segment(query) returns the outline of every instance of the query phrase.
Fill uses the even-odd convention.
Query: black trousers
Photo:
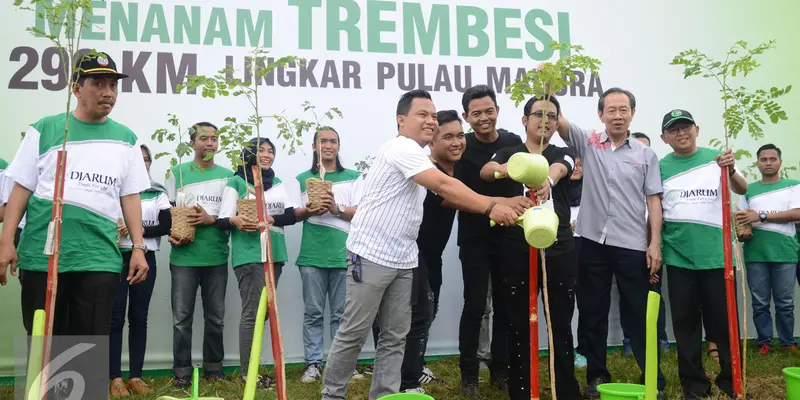
[[[63,335],[104,336],[110,335],[112,306],[120,274],[108,272],[65,272],[58,274],[58,288],[56,296],[53,325],[53,335]],[[20,270],[21,296],[21,307],[24,326],[29,336],[32,334],[34,312],[39,309],[44,310],[46,301],[47,277],[47,272]]]
[[[573,338],[571,324],[575,301],[574,292],[577,282],[577,257],[573,251],[559,256],[546,256],[551,327],[553,336],[553,351],[557,393],[560,399],[571,400],[583,399],[580,388],[574,373],[574,359]],[[509,270],[500,291],[506,300],[506,308],[509,324],[509,391],[511,400],[530,400],[530,357],[529,260],[529,252],[515,249],[506,251],[507,263]],[[543,283],[540,257],[539,264],[539,291],[543,297]]]
[[[673,328],[677,344],[679,377],[684,393],[697,395],[702,397],[711,395],[711,385],[703,367],[701,317],[708,336],[714,339],[719,351],[720,372],[716,378],[716,385],[725,393],[733,397],[730,343],[727,329],[728,323],[724,269],[696,270],[667,266],[670,283],[668,287],[671,305]]]
[[[123,332],[127,310],[128,330],[128,342],[130,366],[129,378],[141,378],[147,343],[147,327],[149,307],[157,274],[155,251],[148,251],[144,254],[149,267],[146,280],[131,286],[126,278],[129,272],[131,252],[127,251],[122,253],[123,257],[123,269],[119,277],[112,311],[111,326],[111,333],[109,343],[110,352],[109,369],[109,379],[122,378],[121,363],[121,358],[123,343]]]
[[[459,256],[462,266],[464,304],[459,326],[459,349],[460,357],[459,364],[463,381],[478,381],[480,361],[477,356],[480,337],[480,330],[486,303],[490,277],[493,288],[501,287],[504,282],[504,277],[507,267],[501,244],[475,241],[460,242]],[[493,311],[490,372],[492,376],[504,377],[509,375],[508,344],[509,340],[507,332],[509,324],[504,300],[500,290],[492,290],[492,305]]]
[[[427,344],[429,329],[433,320],[434,308],[434,297],[429,282],[425,257],[420,256],[418,268],[414,269],[414,289],[411,303],[412,311],[410,329],[406,337],[405,351],[401,371],[401,391],[420,386],[420,379],[424,365],[424,353]]]
[[[616,278],[620,294],[621,307],[627,307],[633,319],[628,327],[634,356],[642,372],[640,380],[644,384],[646,307],[650,285],[645,252],[628,249],[602,244],[580,237],[582,249],[579,264],[579,279],[578,292],[579,319],[585,335],[584,344],[581,349],[587,360],[587,383],[598,378],[606,382],[611,382],[611,375],[607,368],[606,359],[608,324],[612,278]],[[665,379],[659,367],[658,376],[658,389],[663,390],[665,386]],[[661,356],[659,351],[659,365]]]

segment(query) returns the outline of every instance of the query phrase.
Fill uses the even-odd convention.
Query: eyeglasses
[[[558,114],[552,113],[548,113],[547,115],[547,119],[552,122],[557,122],[559,118]],[[543,112],[534,112],[527,115],[532,116],[533,116],[539,119],[541,119],[545,116]]]
[[[692,132],[693,124],[688,124],[690,125],[685,125],[681,127],[675,127],[669,128],[664,131],[666,134],[674,136],[681,132],[688,134]]]

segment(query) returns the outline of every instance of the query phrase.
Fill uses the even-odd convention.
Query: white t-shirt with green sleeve
[[[181,192],[185,197],[185,206],[191,207],[198,203],[210,216],[218,216],[223,192],[228,180],[233,174],[232,170],[216,165],[211,168],[202,169],[193,162],[188,162],[170,168],[165,185],[170,202],[175,203]],[[228,233],[220,230],[213,224],[196,226],[195,240],[184,246],[172,246],[170,257],[170,263],[178,266],[193,267],[217,266],[227,264],[229,255]]]
[[[303,224],[301,246],[296,263],[299,266],[310,266],[324,268],[346,268],[347,254],[346,243],[350,227],[350,222],[337,217],[328,212],[322,215],[309,217]],[[343,208],[357,206],[361,196],[363,184],[363,179],[358,171],[347,169],[341,171],[327,172],[324,180],[332,182],[332,189],[335,201]],[[299,183],[300,191],[300,203],[304,205],[308,203],[308,195],[306,185],[306,178],[319,178],[319,173],[313,174],[308,170],[296,176]]]
[[[752,224],[752,237],[744,245],[744,252],[745,262],[792,263],[798,263],[798,243],[796,237],[796,227],[794,222],[779,223],[771,222],[757,222]],[[778,182],[765,184],[760,182],[749,183],[746,195],[740,198],[740,209],[752,209],[759,213],[764,212],[768,214],[786,211],[800,207],[800,181],[788,179],[782,179]]]
[[[242,265],[262,263],[262,251],[260,237],[260,232],[244,232],[234,227],[231,234],[232,259],[231,263],[234,268]],[[237,215],[237,199],[255,199],[255,195],[252,190],[253,185],[244,181],[240,176],[233,176],[224,189],[219,218],[230,218]],[[278,177],[273,177],[273,186],[263,193],[268,215],[274,217],[285,213],[286,208],[297,206],[287,191],[286,187]],[[270,241],[273,263],[285,263],[288,259],[284,228],[270,225]]]
[[[67,156],[65,174],[59,272],[98,271],[119,273],[122,268],[122,259],[117,243],[117,221],[121,197],[140,193],[150,187],[150,180],[139,149],[136,145],[137,137],[129,128],[109,118],[100,123],[90,123],[78,120],[70,112],[69,133],[66,145]],[[20,269],[47,272],[48,260],[45,248],[52,211],[58,153],[63,142],[66,114],[42,118],[28,129],[13,162],[5,172],[8,178],[33,192],[26,208],[26,223],[18,249]]]

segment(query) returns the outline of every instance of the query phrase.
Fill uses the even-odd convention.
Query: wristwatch
[[[768,215],[766,212],[762,212],[760,213],[759,214],[759,218],[761,223],[767,222]]]
[[[148,250],[144,244],[133,244],[132,247],[132,249],[139,249],[145,252]]]
[[[336,211],[334,215],[337,217],[341,217],[344,213],[344,207],[340,206],[342,205],[337,204],[336,207]]]

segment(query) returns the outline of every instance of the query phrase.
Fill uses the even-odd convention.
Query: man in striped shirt
[[[345,399],[347,386],[361,349],[369,333],[372,322],[377,314],[380,333],[375,359],[375,370],[369,395],[370,400],[398,392],[401,378],[400,370],[404,354],[405,338],[410,328],[413,270],[418,264],[418,251],[416,240],[422,218],[426,188],[438,194],[459,209],[475,213],[482,213],[501,224],[512,225],[521,213],[510,206],[496,203],[492,198],[476,194],[460,182],[436,169],[422,149],[430,142],[437,131],[438,125],[435,108],[429,93],[421,90],[406,92],[399,100],[396,115],[398,135],[387,142],[380,148],[365,182],[359,210],[352,221],[350,234],[347,241],[348,263],[347,299],[340,325],[330,350],[328,362],[323,375],[322,399]]]

